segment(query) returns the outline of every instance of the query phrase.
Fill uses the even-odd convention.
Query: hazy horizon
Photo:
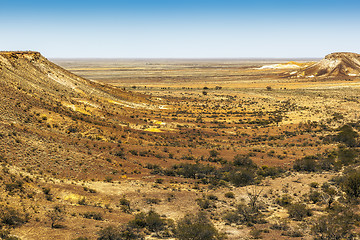
[[[167,58],[155,57],[144,57],[130,58],[132,57],[125,58],[103,57],[59,57],[51,58],[47,57],[48,59],[53,60],[105,60],[103,61],[112,60],[125,60],[123,61],[132,60],[181,60],[186,61],[199,60],[218,61],[216,60],[237,61],[246,61],[251,60],[249,61],[274,60],[305,60],[303,61],[310,60],[318,60],[322,58],[295,58],[297,57],[291,58],[292,57],[284,58],[278,57],[277,59],[276,57],[270,58],[254,58],[248,57],[240,58],[242,57],[236,58],[215,58],[211,57],[199,58],[194,57],[192,58],[181,58],[171,57]]]
[[[346,1],[326,0],[312,1],[308,0],[292,2],[282,0],[268,1],[263,0],[245,1],[225,0],[221,1],[187,0],[180,1],[150,0],[117,1],[113,0],[95,1],[50,1],[38,0],[32,1],[15,0],[2,2],[0,13],[2,36],[0,40],[0,50],[31,50],[38,51],[48,58],[61,58],[162,59],[269,59],[322,58],[331,52],[359,52],[360,33],[356,31],[360,22],[359,10],[360,1]]]

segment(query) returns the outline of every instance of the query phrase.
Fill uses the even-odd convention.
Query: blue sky
[[[288,1],[276,0],[272,1],[258,0],[249,1],[221,0],[217,1],[209,0],[97,0],[48,1],[40,0],[25,1],[13,0],[0,0],[0,50],[35,50],[50,58],[211,58],[287,58],[320,57],[335,51],[348,51],[360,53],[360,1],[338,0],[308,0]]]

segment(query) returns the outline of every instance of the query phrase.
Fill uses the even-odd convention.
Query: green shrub
[[[87,198],[83,197],[79,199],[78,202],[79,205],[86,205],[87,203],[86,204],[86,199]]]
[[[152,210],[150,210],[146,216],[145,219],[147,229],[153,232],[157,232],[162,230],[163,229],[165,225],[165,221],[161,218],[159,214]]]
[[[232,223],[240,223],[241,219],[239,213],[235,211],[230,211],[232,212],[228,212],[224,214],[223,219],[227,222],[231,224]]]
[[[42,188],[43,192],[45,195],[46,200],[51,201],[52,201],[53,198],[51,193],[51,189],[49,188],[43,188],[43,190]]]
[[[257,174],[261,176],[266,177],[270,176],[271,177],[276,177],[283,173],[284,171],[285,170],[280,167],[274,167],[262,166],[257,172]]]
[[[160,199],[156,198],[146,198],[145,201],[147,204],[158,204],[162,201]]]
[[[216,195],[210,194],[207,196],[207,199],[212,200],[218,200],[218,197]]]
[[[239,169],[241,170],[231,172],[229,178],[231,183],[235,185],[236,187],[248,185],[254,183],[255,179],[255,175],[254,172],[247,169]]]
[[[351,148],[347,148],[340,146],[337,152],[338,158],[341,164],[346,166],[351,164],[355,162],[356,157],[358,156],[358,152],[355,150]]]
[[[276,203],[283,207],[288,206],[292,203],[292,197],[290,195],[286,194],[285,194],[280,197],[276,199]]]
[[[162,184],[164,181],[164,179],[159,178],[155,180],[155,183],[160,184]]]
[[[206,209],[213,208],[215,206],[213,202],[208,199],[202,198],[198,198],[200,199],[196,199],[197,204],[198,204],[201,209]]]
[[[13,208],[6,206],[0,206],[0,217],[1,225],[3,226],[5,225],[10,227],[14,227],[19,226],[23,224],[27,221],[27,219],[25,215],[19,211]]]
[[[263,223],[262,214],[258,211],[259,210],[248,205],[243,204],[239,204],[236,211],[240,218],[240,222],[243,223],[245,223],[250,226],[257,223]]]
[[[224,196],[227,198],[235,198],[235,194],[232,192],[227,192],[227,194],[226,192]]]
[[[123,196],[120,200],[121,210],[125,213],[131,213],[130,201],[125,198],[125,196]]]
[[[318,191],[311,191],[309,194],[309,200],[313,202],[315,204],[322,201],[322,194]]]
[[[186,178],[198,178],[200,179],[206,177],[206,176],[214,173],[215,172],[215,168],[211,166],[207,165],[199,164],[194,164],[184,163],[186,164],[181,164],[172,166],[172,170],[179,176],[182,176]]]
[[[97,240],[127,240],[138,239],[142,239],[142,238],[141,234],[137,231],[127,226],[109,226],[97,232],[98,237]]]
[[[129,222],[129,226],[136,228],[145,228],[146,226],[146,220],[145,222],[146,214],[142,212],[137,214],[136,213],[134,220],[133,220]]]
[[[97,212],[85,212],[84,214],[83,212],[83,217],[85,218],[97,220],[103,220],[102,214]]]
[[[360,197],[360,171],[358,170],[356,171],[354,171],[347,174],[343,177],[342,187],[343,189],[347,194],[350,198],[356,198]]]
[[[125,159],[125,154],[123,149],[121,149],[117,151],[114,153],[114,155],[123,159]]]
[[[291,204],[288,208],[288,212],[290,217],[298,221],[300,221],[304,219],[305,217],[310,216],[312,215],[312,211],[308,208],[307,208],[306,204],[302,203],[293,203],[295,204]]]
[[[285,231],[289,229],[289,228],[288,220],[286,219],[280,219],[280,218],[276,220],[270,227],[272,229],[276,230],[280,230]]]
[[[215,150],[210,150],[209,153],[211,158],[216,158],[219,154],[220,153]]]
[[[166,225],[166,224],[165,220],[161,218],[159,214],[152,210],[151,209],[148,213],[144,213],[142,212],[135,215],[135,219],[129,222],[129,226],[135,228],[146,228],[150,231],[154,232],[158,232],[164,229]]]
[[[239,154],[234,157],[233,162],[234,166],[245,167],[254,167],[256,166],[253,162],[248,155],[243,155]]]
[[[44,194],[47,195],[49,195],[51,190],[50,188],[44,188],[42,189]]]
[[[221,238],[221,236],[205,214],[206,213],[200,212],[196,215],[188,214],[183,218],[178,221],[176,228],[176,237],[180,240],[216,240]]]
[[[249,233],[252,237],[254,239],[260,239],[262,238],[261,233],[262,235],[262,231],[261,229],[253,228]]]
[[[313,236],[314,234],[316,240],[335,239],[355,239],[356,234],[354,230],[356,222],[360,221],[359,220],[359,215],[355,214],[353,209],[346,207],[340,207],[328,215],[322,216],[316,220],[313,224],[312,231]]]
[[[294,170],[298,171],[302,171],[313,172],[317,171],[318,167],[318,165],[316,161],[313,156],[306,156],[308,157],[303,157],[305,158],[295,160],[293,167]]]
[[[132,155],[137,156],[139,155],[139,152],[136,150],[129,150],[129,151]]]
[[[14,192],[18,191],[23,192],[24,188],[23,187],[23,183],[24,185],[23,181],[17,180],[13,183],[9,183],[5,184],[5,190],[9,192]]]
[[[11,236],[10,230],[6,229],[2,229],[1,231],[0,229],[0,239],[5,240],[21,240],[20,238],[13,236]]]
[[[339,132],[334,138],[335,141],[341,142],[345,144],[350,147],[358,146],[357,145],[357,139],[359,136],[359,134],[353,130],[353,128],[349,125],[343,125],[339,130]]]
[[[131,207],[130,206],[130,201],[125,198],[125,196],[124,196],[119,200],[120,204],[120,205],[127,206]]]

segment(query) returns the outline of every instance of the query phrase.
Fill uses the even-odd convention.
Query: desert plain
[[[29,52],[1,53],[1,87],[4,93],[1,100],[0,125],[2,173],[1,182],[2,223],[4,239],[117,239],[358,239],[358,198],[360,194],[358,165],[360,76],[356,74],[357,61],[346,55],[336,56],[342,66],[328,70],[319,69],[333,59],[266,59],[55,59],[49,60],[37,53]],[[110,238],[111,234],[122,237]]]

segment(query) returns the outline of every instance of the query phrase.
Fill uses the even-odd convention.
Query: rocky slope
[[[149,109],[160,109],[159,105],[154,104],[150,98],[144,95],[126,91],[120,88],[88,80],[75,75],[51,62],[37,52],[0,52],[0,156],[18,166],[26,166],[34,170],[57,169],[56,174],[70,176],[78,175],[78,169],[72,167],[84,159],[89,159],[88,165],[98,166],[98,161],[103,161],[106,157],[94,156],[93,162],[78,144],[72,144],[80,139],[96,139],[117,144],[119,136],[125,135],[124,127],[138,124],[139,120],[130,117],[134,112],[145,111]],[[56,167],[54,161],[63,161],[65,155],[72,163],[67,166]],[[94,177],[93,173],[89,170],[86,175]],[[91,170],[98,171],[95,166]],[[102,170],[108,171],[107,167]]]
[[[334,53],[327,55],[324,59],[305,68],[290,73],[289,76],[304,77],[309,78],[318,77],[322,78],[323,77],[353,77],[360,76],[360,54],[343,52],[337,52],[339,53]]]
[[[149,102],[143,95],[136,95],[130,92],[114,87],[87,80],[71,73],[55,64],[49,61],[38,52],[0,52],[0,90],[8,95],[17,94],[21,94],[24,98],[31,99],[34,101],[39,100],[44,103],[55,103],[59,106],[74,109],[86,107],[84,105],[90,106],[98,109],[101,105],[114,104],[131,107],[140,107],[144,104]]]

